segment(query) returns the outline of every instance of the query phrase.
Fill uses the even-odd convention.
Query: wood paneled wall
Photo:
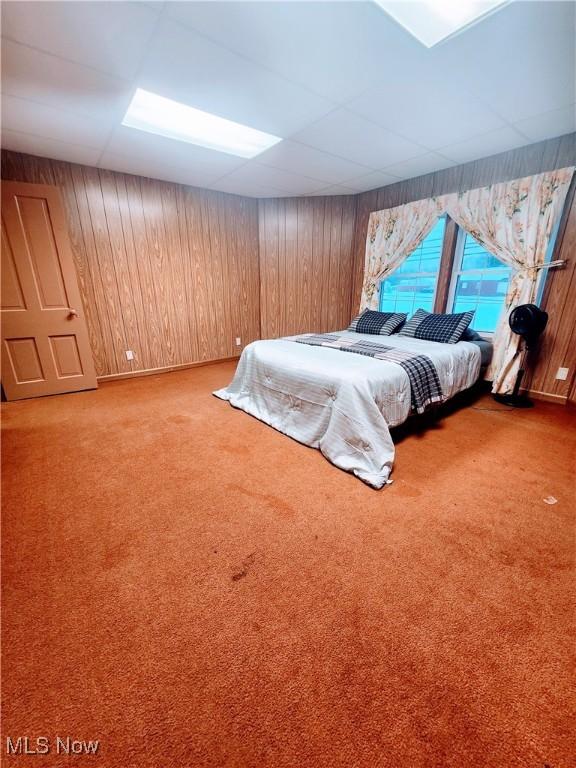
[[[96,367],[99,377],[166,368],[238,355],[235,338],[240,336],[243,346],[260,336],[258,237],[258,205],[256,200],[11,152],[2,153],[2,177],[6,179],[57,185],[62,191]],[[135,361],[127,361],[125,351],[133,350]]]
[[[535,357],[530,362],[529,388],[536,394],[544,394],[554,399],[576,401],[576,177],[574,177],[569,191],[553,258],[567,260],[566,267],[551,270],[546,283],[542,304],[549,314],[548,324]],[[569,376],[565,382],[555,378],[559,367],[569,368]]]
[[[9,152],[2,152],[3,178],[58,185],[63,194],[98,375],[105,376],[172,367],[237,355],[236,336],[245,344],[255,339],[311,331],[326,331],[345,327],[358,308],[363,273],[366,230],[370,212],[418,199],[507,180],[576,163],[576,133],[354,196],[292,198],[256,200]],[[556,258],[568,259],[568,267],[550,272],[544,299],[551,318],[531,378],[531,389],[563,401],[570,395],[576,400],[576,332],[574,326],[576,299],[576,202],[573,197],[557,241]],[[554,379],[559,366],[571,369],[566,382]],[[127,348],[135,351],[135,362],[124,359]]]
[[[369,215],[373,211],[392,207],[416,200],[457,191],[462,191],[576,164],[576,134],[569,134],[558,138],[546,141],[374,190],[357,196],[357,209],[354,235],[351,316],[356,313],[359,305],[364,268],[365,246]],[[555,257],[569,260],[567,268],[551,270],[547,282],[544,305],[550,315],[549,323],[542,341],[541,350],[531,378],[530,390],[564,402],[569,394],[576,372],[576,340],[574,328],[576,317],[576,204],[573,199],[567,202],[566,215],[566,227],[558,233]],[[563,382],[555,379],[558,367],[567,367],[571,370],[568,380]],[[576,383],[571,388],[576,398]]]
[[[355,196],[350,196],[290,198],[261,200],[259,204],[261,332],[263,339],[304,332],[321,332],[347,327],[350,315],[350,277],[352,269],[352,248],[355,218]]]

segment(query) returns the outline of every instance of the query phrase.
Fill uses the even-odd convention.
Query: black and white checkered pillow
[[[431,341],[453,344],[461,340],[462,335],[473,319],[474,311],[454,314],[433,314],[419,308],[414,315],[406,323],[398,335],[408,336]]]
[[[386,336],[391,334],[404,323],[407,317],[405,313],[380,312],[366,309],[358,316],[354,319],[348,328],[349,331],[365,334],[383,335]]]

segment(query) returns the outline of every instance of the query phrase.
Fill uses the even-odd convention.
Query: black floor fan
[[[510,313],[509,324],[512,331],[522,337],[524,344],[521,354],[520,367],[516,379],[512,394],[495,394],[494,399],[498,402],[512,407],[525,408],[534,406],[532,401],[524,395],[519,394],[521,384],[525,371],[525,364],[527,353],[534,349],[537,345],[538,340],[545,328],[548,320],[548,314],[533,304],[525,304],[517,307]]]

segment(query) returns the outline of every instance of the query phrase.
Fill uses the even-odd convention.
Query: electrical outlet
[[[126,350],[125,355],[126,353],[126,358],[129,362],[130,361],[134,360],[134,352],[131,350]]]
[[[241,339],[240,337],[236,337],[235,342],[236,346],[241,346]]]
[[[564,367],[559,367],[555,379],[563,381],[567,380],[569,369]]]

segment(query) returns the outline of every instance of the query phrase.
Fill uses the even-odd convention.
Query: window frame
[[[454,258],[451,271],[450,284],[447,296],[445,312],[454,312],[454,304],[458,279],[462,275],[484,274],[489,270],[485,269],[472,269],[462,270],[462,263],[464,255],[464,250],[466,238],[470,234],[463,228],[458,225]],[[478,330],[477,332],[484,338],[488,340],[492,340],[496,331],[486,331]],[[503,262],[501,268],[494,268],[493,272],[510,270],[512,269]],[[508,278],[508,289],[512,274],[511,272]],[[473,320],[472,325],[475,325]]]

